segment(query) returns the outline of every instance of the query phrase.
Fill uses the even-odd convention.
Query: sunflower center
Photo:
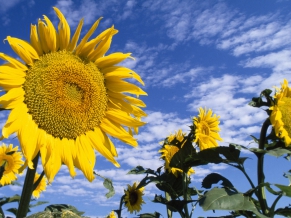
[[[129,201],[131,205],[135,205],[137,203],[138,197],[138,193],[137,195],[136,191],[134,191],[130,193],[129,197]]]
[[[108,100],[103,75],[94,63],[85,60],[67,51],[60,51],[44,55],[28,70],[23,87],[25,94],[25,98],[24,103],[27,105],[28,111],[32,116],[32,118],[39,127],[56,138],[76,139],[80,135],[92,130],[99,125],[103,118],[107,107]]]
[[[282,114],[282,120],[284,124],[284,128],[288,133],[289,137],[291,137],[291,98],[289,97],[283,97],[281,100],[285,103],[281,104],[278,106]]]

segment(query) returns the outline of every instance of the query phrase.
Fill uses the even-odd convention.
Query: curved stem
[[[38,161],[39,157],[39,152],[33,160],[33,163],[34,169],[27,168],[27,171],[25,179],[21,196],[17,213],[16,218],[22,218],[26,217],[33,190],[33,184],[37,166]]]
[[[168,207],[168,205],[166,206],[167,210],[167,216],[168,218],[172,218],[172,212]],[[165,192],[165,197],[167,201],[170,201],[171,199],[171,197],[168,192]]]
[[[124,201],[123,201],[125,197],[125,195],[123,195],[120,200],[120,204],[119,209],[117,213],[118,214],[118,218],[121,218],[121,215],[122,205]]]
[[[258,159],[257,166],[258,185],[264,183],[265,177],[263,169],[264,167],[264,154],[262,153],[258,153],[256,154]],[[258,199],[260,203],[261,209],[264,215],[267,215],[268,211],[268,208],[266,199],[265,190],[264,186],[258,188]],[[263,149],[265,148],[266,136],[267,130],[270,124],[270,122],[269,118],[265,120],[261,129],[259,144],[259,149]]]
[[[272,205],[270,211],[270,215],[269,213],[270,217],[271,217],[275,216],[274,215],[275,208],[277,203],[283,195],[284,194],[280,194],[275,200]]]

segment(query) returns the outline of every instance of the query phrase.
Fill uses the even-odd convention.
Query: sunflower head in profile
[[[7,145],[3,143],[0,147],[0,185],[2,186],[6,185],[11,184],[11,182],[17,179],[17,175],[19,170],[24,163],[22,160],[22,156],[21,152],[18,152],[18,149],[17,145],[14,149],[12,144]]]
[[[278,138],[283,139],[284,142],[286,147],[291,145],[291,89],[288,85],[288,82],[285,78],[283,82],[281,85],[281,89],[277,88],[276,87],[277,91],[274,96],[274,100],[273,105],[269,109],[272,111],[270,116],[270,120],[276,135]]]
[[[197,143],[201,151],[202,150],[218,146],[217,140],[222,141],[222,139],[219,134],[218,132],[220,131],[219,124],[220,123],[219,119],[220,117],[215,114],[211,115],[213,113],[211,109],[207,110],[202,108],[199,108],[199,113],[198,117],[194,117],[193,119],[194,127],[194,142]]]
[[[174,174],[177,177],[183,173],[183,172],[181,169],[173,167],[170,167],[170,163],[172,159],[173,156],[182,148],[186,141],[185,138],[186,133],[183,133],[181,129],[179,131],[174,134],[170,134],[166,139],[164,142],[163,148],[158,151],[161,153],[161,159],[163,159],[165,161],[164,166],[167,172]],[[187,173],[188,175],[189,176],[196,172],[191,168],[190,168]]]
[[[144,192],[144,187],[137,189],[135,188],[139,185],[138,184],[136,181],[133,185],[133,186],[128,185],[128,186],[127,190],[124,190],[125,194],[124,198],[125,206],[131,214],[135,211],[135,212],[139,212],[141,209],[141,205],[145,203],[143,200],[142,196],[144,195],[143,190]]]
[[[76,176],[75,167],[81,170],[90,182],[94,179],[93,170],[95,163],[95,156],[94,149],[118,167],[120,166],[115,159],[117,155],[116,149],[108,135],[118,139],[132,146],[137,146],[137,140],[133,137],[133,133],[137,133],[139,127],[145,124],[140,118],[147,115],[139,107],[145,107],[145,103],[137,97],[146,94],[140,87],[125,80],[132,78],[143,85],[145,85],[139,75],[130,69],[119,65],[124,59],[131,58],[131,54],[118,52],[106,55],[111,44],[112,38],[118,31],[113,26],[102,32],[94,38],[90,39],[100,22],[101,18],[96,21],[78,44],[83,24],[83,18],[79,23],[71,38],[71,30],[64,16],[58,8],[53,8],[60,21],[57,30],[47,16],[39,19],[37,25],[31,25],[30,42],[9,36],[5,39],[21,60],[9,56],[1,52],[0,56],[6,63],[0,66],[0,85],[6,93],[0,97],[0,107],[11,111],[2,131],[4,139],[16,132],[22,151],[29,168],[33,168],[32,160],[40,152],[44,170],[49,182],[53,180],[63,163],[67,165],[71,176]]]
[[[39,198],[41,192],[45,191],[46,189],[47,184],[47,180],[45,176],[43,176],[39,182],[38,184],[33,191],[32,196],[35,198]],[[41,175],[37,173],[36,172],[34,180],[34,184],[36,184],[36,183],[39,179]]]

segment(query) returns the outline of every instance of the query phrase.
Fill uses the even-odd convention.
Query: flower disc
[[[83,134],[99,125],[104,116],[107,106],[107,100],[106,89],[104,83],[104,78],[94,63],[83,60],[77,56],[65,51],[50,53],[42,56],[27,72],[23,86],[25,93],[25,103],[33,119],[39,127],[56,138],[76,139],[79,135]]]

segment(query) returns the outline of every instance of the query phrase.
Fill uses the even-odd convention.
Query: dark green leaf
[[[256,208],[254,204],[250,201],[249,197],[245,197],[242,193],[240,193],[230,190],[223,188],[213,188],[213,189],[207,192],[203,198],[199,200],[199,203],[201,207],[202,207],[204,211],[211,210],[248,210],[252,211],[256,210]]]
[[[17,212],[17,208],[10,208],[6,210],[9,212],[10,212],[16,216]]]
[[[291,217],[291,207],[290,206],[288,207],[283,208],[279,208],[275,211],[275,215],[276,214],[286,217]]]
[[[138,216],[141,218],[158,218],[162,215],[160,213],[156,212],[152,213],[148,213],[140,214]]]
[[[208,189],[210,189],[213,184],[217,184],[220,181],[222,181],[222,186],[230,188],[234,188],[234,187],[230,181],[224,177],[217,173],[212,173],[208,175],[207,175],[202,182],[202,187]]]
[[[145,169],[141,166],[138,166],[128,172],[127,174],[154,174],[155,176],[155,171],[150,169]]]

